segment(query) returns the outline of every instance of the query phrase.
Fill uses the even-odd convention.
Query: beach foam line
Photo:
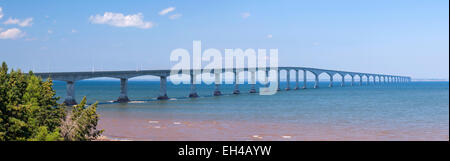
[[[159,123],[159,121],[155,121],[151,120],[149,121],[148,122],[148,123],[155,124]]]
[[[127,103],[145,103],[145,101],[130,101]]]
[[[254,135],[251,137],[261,139],[264,137],[258,135]]]
[[[293,137],[289,136],[285,135],[287,136],[281,136],[282,138],[287,139],[291,139]]]

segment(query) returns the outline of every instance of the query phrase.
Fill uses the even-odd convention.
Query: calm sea
[[[163,101],[156,101],[159,91],[159,81],[129,81],[128,88],[128,93],[131,103],[109,103],[119,97],[120,81],[85,80],[76,82],[75,88],[77,101],[81,101],[82,96],[87,96],[89,103],[100,102],[98,112],[102,115],[100,125],[105,131],[106,136],[139,140],[290,140],[438,140],[449,140],[449,82],[412,82],[407,84],[385,85],[356,86],[352,87],[348,84],[341,88],[339,83],[335,83],[335,87],[329,88],[327,82],[320,83],[320,89],[312,89],[313,83],[309,82],[308,89],[281,91],[274,95],[266,96],[255,94],[247,94],[251,85],[240,85],[241,95],[232,95],[233,85],[222,85],[221,90],[224,95],[216,97],[212,96],[214,85],[197,85],[199,98],[187,98],[189,91],[189,85],[168,85],[168,96],[174,99]],[[54,86],[57,94],[63,101],[65,94],[65,82],[54,81]],[[286,83],[282,82],[282,89],[286,87]],[[295,83],[291,82],[292,88]]]

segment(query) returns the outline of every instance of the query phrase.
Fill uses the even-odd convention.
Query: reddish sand
[[[343,126],[337,123],[332,125],[314,124],[315,125],[303,124],[270,123],[254,122],[220,121],[209,120],[205,121],[187,120],[151,119],[117,118],[105,117],[101,117],[99,127],[105,129],[104,135],[111,139],[124,140],[180,140],[184,141],[191,140],[237,140],[241,141],[250,140],[347,140],[444,140],[449,141],[448,131],[442,131],[442,129],[434,129],[430,128],[424,129],[417,129],[413,128],[403,129],[395,129],[395,130],[372,127],[355,127]]]

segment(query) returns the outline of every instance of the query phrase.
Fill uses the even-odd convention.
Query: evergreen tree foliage
[[[65,106],[57,103],[60,97],[55,97],[55,92],[52,88],[53,83],[51,79],[43,81],[32,73],[24,74],[20,70],[8,72],[8,68],[5,62],[3,62],[0,71],[0,141],[52,141],[67,140],[76,141],[93,140],[102,133],[102,130],[97,130],[96,127],[99,116],[96,112],[97,103],[85,108],[86,104],[86,98],[78,105],[74,106],[72,111],[66,111]],[[69,119],[74,122],[71,127],[64,123]],[[63,133],[62,129],[68,129],[75,129],[70,133]]]

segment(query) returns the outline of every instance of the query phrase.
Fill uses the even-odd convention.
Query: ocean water
[[[321,82],[319,89],[313,89],[313,82],[308,82],[308,89],[281,91],[274,95],[266,96],[248,93],[250,85],[240,85],[241,95],[232,95],[233,85],[221,85],[222,96],[212,96],[214,85],[197,85],[198,98],[188,98],[190,85],[176,85],[168,84],[168,96],[173,99],[165,101],[155,100],[159,93],[159,81],[136,81],[130,80],[128,86],[128,95],[132,102],[128,103],[110,103],[119,97],[120,81],[85,80],[76,82],[75,88],[77,101],[80,101],[83,96],[87,96],[89,104],[96,101],[100,103],[98,111],[101,115],[100,126],[105,129],[105,136],[138,140],[288,140],[449,140],[449,82],[414,82],[403,84],[351,86],[347,83],[343,88],[336,82],[332,88],[328,88],[328,81]],[[54,89],[63,102],[65,94],[65,82],[54,81]],[[286,88],[286,82],[281,82],[281,89]],[[295,82],[291,82],[291,88],[295,86]]]

